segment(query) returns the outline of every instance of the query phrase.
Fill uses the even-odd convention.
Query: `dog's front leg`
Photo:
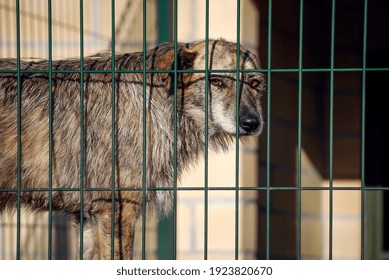
[[[132,259],[133,255],[133,245],[135,228],[136,216],[132,207],[128,205],[128,207],[118,207],[115,209],[114,230],[114,238],[112,238],[112,220],[110,211],[95,214],[90,216],[84,220],[83,227],[82,259],[101,259],[106,260],[114,258],[115,259]],[[80,250],[76,250],[77,258],[81,258],[80,254]],[[112,250],[112,241],[114,244],[114,253]],[[79,222],[76,228],[80,229]],[[78,246],[80,246],[80,242],[78,242]]]

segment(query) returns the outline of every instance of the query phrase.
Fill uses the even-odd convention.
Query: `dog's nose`
[[[252,132],[257,130],[260,124],[259,118],[257,116],[251,115],[243,115],[242,117],[241,115],[240,121],[239,123],[241,128],[243,129],[247,132]]]

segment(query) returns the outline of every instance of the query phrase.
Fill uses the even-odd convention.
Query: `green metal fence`
[[[266,222],[258,225],[266,228],[264,239],[266,244],[264,255],[266,259],[272,258],[272,238],[271,230],[274,225],[272,218],[272,198],[275,192],[296,191],[295,204],[296,236],[296,259],[302,259],[302,196],[304,191],[327,191],[329,195],[329,211],[328,215],[329,235],[328,257],[333,260],[334,195],[335,191],[359,191],[361,200],[360,219],[360,255],[363,260],[366,255],[365,231],[367,211],[365,203],[367,192],[386,191],[386,186],[367,186],[365,177],[366,93],[366,73],[389,72],[389,67],[367,67],[369,0],[363,0],[363,26],[362,63],[361,67],[335,67],[336,22],[337,18],[337,0],[331,0],[330,43],[330,58],[329,67],[313,68],[304,67],[304,50],[305,10],[306,0],[295,1],[298,6],[298,65],[294,68],[272,68],[273,57],[280,55],[273,51],[273,0],[267,0],[268,9],[260,12],[267,15],[267,41],[260,44],[267,44],[267,67],[253,71],[266,73],[268,86],[265,109],[266,113],[266,131],[264,135],[266,152],[265,175],[265,184],[256,186],[239,186],[240,143],[236,141],[235,151],[236,155],[235,166],[235,185],[218,188],[210,186],[208,182],[208,132],[205,134],[205,169],[204,186],[200,188],[180,188],[177,181],[177,78],[179,73],[192,72],[179,70],[177,63],[178,38],[177,31],[178,7],[182,1],[174,0],[157,0],[159,23],[158,42],[173,41],[175,54],[174,67],[169,73],[174,74],[174,101],[175,105],[174,156],[175,175],[174,185],[165,190],[174,190],[174,212],[171,218],[160,221],[158,230],[159,240],[159,258],[164,259],[177,259],[177,194],[181,191],[204,191],[204,259],[208,259],[209,213],[209,192],[223,190],[235,192],[235,216],[230,218],[235,220],[235,259],[239,259],[240,192],[257,190],[260,195],[266,194],[265,211]],[[334,113],[335,77],[336,73],[359,73],[361,77],[361,126],[360,135],[361,143],[359,151],[360,155],[360,186],[346,188],[334,186]],[[329,101],[329,134],[322,136],[328,138],[328,175],[329,187],[318,186],[302,187],[303,114],[304,94],[304,75],[310,73],[325,73],[329,75],[328,93]],[[297,75],[297,147],[296,186],[277,186],[272,183],[272,164],[273,140],[272,136],[273,120],[274,77],[277,73],[293,73]],[[49,112],[49,168],[48,173],[49,187],[37,189],[22,189],[22,174],[21,131],[23,121],[21,111],[22,98],[21,89],[21,80],[24,72],[33,73],[31,70],[25,71],[21,69],[20,0],[15,0],[16,6],[16,29],[17,69],[13,71],[0,69],[0,73],[17,73],[18,85],[18,102],[17,115],[18,133],[17,202],[16,260],[21,258],[21,192],[26,191],[49,191],[48,240],[47,258],[52,260],[53,233],[53,210],[51,206],[53,186],[53,109],[51,104]],[[112,59],[111,70],[107,71],[99,70],[95,72],[84,70],[84,11],[83,0],[79,0],[80,71],[61,71],[52,69],[52,0],[47,0],[48,14],[48,68],[50,105],[53,101],[52,90],[52,74],[63,73],[78,73],[80,77],[80,98],[84,101],[84,75],[94,73],[111,73],[112,77],[122,73],[142,73],[144,77],[149,73],[157,73],[159,70],[147,70],[145,58],[143,62],[143,70],[137,71],[121,69],[115,71],[115,0],[111,0],[111,53]],[[115,79],[112,79],[112,165],[111,185],[112,197],[111,257],[114,258],[115,190],[116,135],[115,120],[116,116],[115,99]],[[146,210],[146,169],[147,139],[143,136],[142,188],[137,191],[142,191],[142,259],[146,259],[146,225],[148,217]],[[88,189],[84,182],[84,121],[85,109],[82,101],[80,111],[81,126],[80,143],[80,181],[79,188],[70,191],[80,191],[80,216],[83,217],[84,205],[84,194]],[[239,92],[240,74],[247,71],[239,69],[239,60],[241,37],[241,0],[236,0],[237,28],[236,41],[238,45],[236,70],[237,92]],[[147,41],[147,13],[148,1],[143,0],[143,57],[146,57]],[[205,0],[205,40],[209,41],[209,12],[210,0]],[[79,259],[83,259],[83,235],[84,221],[80,219]],[[146,98],[144,98],[143,111],[143,129],[146,133]],[[204,70],[207,85],[209,75],[213,71],[206,66]],[[210,59],[207,43],[205,61]],[[143,79],[143,91],[146,95],[146,79]],[[238,139],[239,124],[237,123],[235,138]],[[205,112],[208,112],[209,102],[205,102]],[[0,191],[8,192],[12,190],[1,187]],[[204,95],[208,96],[208,86],[206,86]],[[204,127],[208,130],[208,116]],[[239,104],[238,93],[235,100]],[[235,116],[239,119],[239,109]],[[260,4],[264,1],[252,1]]]

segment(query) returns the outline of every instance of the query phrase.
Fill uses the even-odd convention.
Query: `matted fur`
[[[112,174],[112,73],[84,73],[84,139],[81,140],[80,77],[78,72],[52,74],[52,89],[53,103],[49,105],[49,85],[48,60],[30,62],[21,61],[21,189],[21,205],[33,211],[48,211],[49,161],[49,111],[52,107],[53,118],[52,159],[52,209],[71,215],[77,224],[80,219],[80,192],[70,190],[76,188],[84,187],[84,259],[111,259],[111,244]],[[146,74],[146,93],[143,92],[143,73],[115,73],[115,188],[142,188],[143,136],[143,99],[146,95],[146,188],[172,188],[174,179],[174,74],[157,72]],[[205,137],[205,73],[181,73],[177,73],[177,174],[179,178],[183,171],[203,153]],[[0,74],[0,189],[9,190],[0,192],[0,212],[17,206],[17,73],[13,71]],[[226,73],[210,73],[208,98],[209,148],[215,150],[226,150],[235,136],[236,124],[236,72]],[[115,191],[115,259],[132,259],[135,222],[142,214],[142,191],[134,190]],[[146,52],[146,69],[173,70],[175,58],[179,70],[205,70],[205,41],[184,44],[178,43],[178,53],[175,57],[173,43],[166,43]],[[249,118],[248,125],[240,125],[239,133],[243,136],[260,134],[262,126],[262,114],[259,96],[267,91],[264,76],[257,72],[244,72],[240,78],[240,118]],[[236,44],[222,40],[209,40],[209,69],[236,70]],[[147,191],[147,205],[154,205],[159,213],[169,213],[172,209],[173,194],[170,190]],[[143,70],[143,52],[119,54],[115,55],[115,70]],[[84,58],[84,70],[111,70],[111,54],[98,54]],[[260,67],[258,58],[242,46],[240,50],[240,69],[256,69]],[[80,70],[80,59],[67,59],[52,62],[52,70]],[[16,70],[16,59],[0,59],[0,70]],[[80,187],[80,175],[81,141],[84,146],[84,185]],[[45,70],[38,73],[29,73],[25,70]],[[259,124],[249,127],[253,120]],[[38,188],[43,190],[25,191]]]

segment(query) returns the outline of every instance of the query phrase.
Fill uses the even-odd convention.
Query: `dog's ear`
[[[197,51],[194,51],[189,49],[185,47],[183,47],[180,51],[177,57],[177,66],[179,70],[188,70],[193,69],[194,63],[194,61],[198,54]]]
[[[195,59],[198,53],[185,47],[181,47],[178,51],[177,56],[177,70],[188,70],[193,69]],[[175,60],[174,49],[171,49],[161,56],[157,60],[155,64],[155,70],[174,70],[174,62]],[[160,73],[162,80],[166,82],[173,76],[172,73]],[[182,75],[185,76],[186,74]]]

